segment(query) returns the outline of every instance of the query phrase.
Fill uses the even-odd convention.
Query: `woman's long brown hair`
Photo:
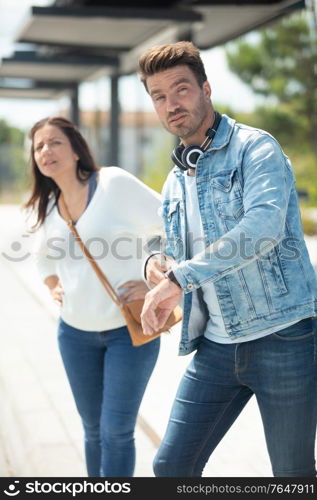
[[[42,225],[47,215],[48,204],[53,196],[54,201],[52,208],[56,203],[60,194],[60,190],[54,180],[49,177],[43,175],[40,171],[34,157],[34,136],[37,131],[46,125],[51,125],[59,128],[68,138],[72,148],[79,158],[76,169],[76,174],[79,181],[83,182],[87,180],[93,172],[98,170],[92,155],[86,141],[82,135],[72,122],[62,117],[57,116],[45,118],[37,122],[30,131],[29,136],[32,142],[31,146],[30,159],[32,178],[32,191],[30,197],[23,207],[36,212],[37,216],[36,222],[32,229],[36,229]]]

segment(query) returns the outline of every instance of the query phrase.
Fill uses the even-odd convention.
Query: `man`
[[[261,414],[274,476],[316,476],[314,455],[317,405],[316,396],[317,349],[311,318],[317,314],[317,281],[304,241],[293,174],[290,162],[275,139],[267,132],[237,123],[226,115],[221,116],[212,108],[211,90],[198,49],[188,41],[151,48],[140,57],[139,73],[163,126],[170,132],[180,138],[180,145],[171,153],[175,164],[164,185],[162,195],[162,209],[167,245],[163,255],[154,255],[146,262],[145,275],[152,288],[147,294],[141,318],[145,334],[149,335],[163,325],[174,306],[182,299],[184,312],[179,353],[183,355],[196,351],[180,383],[164,438],[154,461],[155,476],[201,476],[205,465],[213,451],[251,397],[255,393]]]

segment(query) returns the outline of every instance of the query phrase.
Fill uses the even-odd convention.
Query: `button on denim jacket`
[[[227,333],[234,340],[284,324],[317,314],[317,283],[316,274],[310,261],[303,235],[294,177],[290,162],[275,139],[265,131],[237,123],[224,114],[211,147],[199,159],[196,170],[197,191],[206,249],[192,258],[188,258],[186,240],[189,236],[186,227],[185,184],[183,176],[188,174],[175,166],[169,174],[162,189],[162,213],[166,234],[164,253],[175,259],[174,273],[184,292],[182,333],[179,349],[180,356],[195,350],[207,326],[208,312],[202,297],[200,287],[210,282],[214,284]],[[193,294],[197,294],[194,315],[192,308]]]

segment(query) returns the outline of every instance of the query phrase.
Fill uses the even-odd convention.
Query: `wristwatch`
[[[170,269],[164,273],[165,278],[167,278],[175,284],[180,288],[181,288],[181,286],[176,277],[172,269]]]

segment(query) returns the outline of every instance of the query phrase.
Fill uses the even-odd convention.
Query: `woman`
[[[67,375],[83,425],[85,440],[85,454],[88,475],[98,477],[133,477],[135,462],[134,430],[141,401],[158,356],[160,343],[159,338],[138,347],[133,347],[121,311],[107,294],[67,226],[65,212],[61,203],[61,195],[81,237],[111,283],[126,301],[143,298],[148,289],[142,278],[142,262],[146,255],[145,248],[150,239],[162,235],[161,220],[157,212],[160,205],[160,196],[128,172],[117,167],[97,168],[84,138],[72,123],[61,117],[45,118],[35,124],[30,132],[33,190],[25,208],[35,211],[38,239],[35,254],[38,269],[53,298],[60,306],[60,317],[58,327],[58,343]]]

